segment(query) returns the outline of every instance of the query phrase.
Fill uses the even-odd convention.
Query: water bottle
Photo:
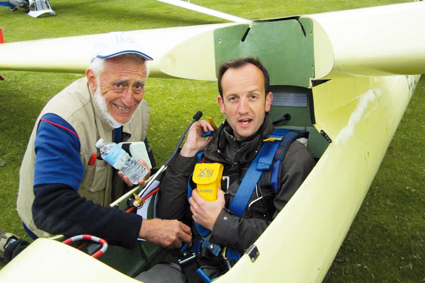
[[[147,168],[133,158],[123,149],[117,144],[112,142],[110,143],[105,143],[103,139],[99,139],[96,143],[96,147],[100,149],[101,157],[110,164],[116,169],[122,171],[124,175],[128,176],[128,177],[133,184],[138,184],[138,180],[144,178],[148,172]]]

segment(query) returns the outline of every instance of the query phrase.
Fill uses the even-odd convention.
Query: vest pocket
[[[81,188],[89,191],[92,192],[103,190],[106,188],[108,167],[107,162],[103,160],[99,160],[97,159],[94,166],[85,165],[85,171],[82,183]]]

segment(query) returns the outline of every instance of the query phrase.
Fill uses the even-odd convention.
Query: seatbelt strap
[[[229,210],[237,216],[241,218],[245,210],[261,176],[264,170],[269,170],[273,162],[276,151],[280,144],[282,137],[290,130],[286,129],[279,129],[275,131],[269,137],[275,138],[275,140],[265,142],[260,151],[257,155],[245,174],[239,187],[230,205]]]

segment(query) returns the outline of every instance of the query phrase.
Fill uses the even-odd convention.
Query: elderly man
[[[196,272],[198,268],[208,276],[215,277],[225,272],[251,244],[255,242],[290,199],[307,176],[315,164],[313,157],[305,146],[296,140],[289,144],[282,161],[278,167],[279,174],[275,174],[277,186],[273,188],[269,178],[251,180],[250,171],[265,144],[264,139],[274,131],[272,122],[267,115],[272,103],[273,95],[269,88],[269,76],[267,70],[258,60],[251,58],[240,58],[222,64],[218,72],[218,86],[219,90],[218,103],[222,113],[226,115],[226,120],[211,139],[206,140],[202,134],[213,130],[212,126],[205,121],[200,121],[192,125],[185,143],[179,154],[170,163],[161,186],[158,213],[161,218],[181,220],[188,224],[198,224],[189,255],[196,253],[196,259],[177,261],[178,257],[170,256],[167,263],[158,264],[148,271],[140,274],[137,279],[148,282],[204,282]],[[210,202],[203,199],[194,189],[191,196],[188,200],[188,181],[198,159],[194,156],[202,151],[205,162],[222,164],[224,168],[223,175],[228,182],[222,182],[222,188],[218,190],[217,200]],[[239,208],[233,202],[238,192],[247,190],[253,188],[247,196],[248,205]],[[223,249],[227,249],[226,260],[222,255]],[[250,181],[246,184],[245,177]],[[184,260],[184,254],[179,258]]]
[[[149,72],[147,64],[152,58],[145,53],[140,43],[128,33],[114,32],[103,37],[93,45],[90,65],[85,77],[73,83],[51,99],[43,109],[36,122],[21,168],[18,201],[18,211],[26,230],[32,238],[39,237],[47,237],[53,234],[63,234],[67,236],[82,234],[91,234],[102,238],[113,244],[130,247],[136,244],[139,237],[160,245],[170,247],[180,247],[184,242],[189,243],[191,239],[190,228],[176,220],[143,219],[135,214],[126,213],[106,206],[125,192],[125,185],[122,179],[112,167],[100,158],[94,159],[92,155],[99,154],[95,144],[100,137],[107,142],[125,142],[144,141],[147,133],[149,114],[149,107],[144,98],[145,82]]]

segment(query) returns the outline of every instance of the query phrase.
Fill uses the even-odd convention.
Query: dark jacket
[[[244,175],[263,143],[263,139],[274,130],[271,120],[266,116],[264,123],[257,133],[251,138],[239,141],[233,139],[231,127],[225,122],[214,136],[204,151],[205,162],[217,162],[224,165],[223,176],[230,176],[229,188],[222,188],[225,193],[226,205],[219,215],[212,230],[210,242],[242,252],[257,240],[271,222],[283,208],[313,168],[315,162],[311,154],[306,147],[296,140],[288,149],[283,163],[280,167],[280,188],[276,193],[271,186],[256,187],[248,207],[241,218],[233,215],[228,208],[235,194]],[[188,179],[192,172],[196,163],[196,157],[188,158],[177,155],[172,161],[167,169],[161,186],[158,210],[160,218],[177,219],[189,225],[193,224],[187,196],[188,188]]]

